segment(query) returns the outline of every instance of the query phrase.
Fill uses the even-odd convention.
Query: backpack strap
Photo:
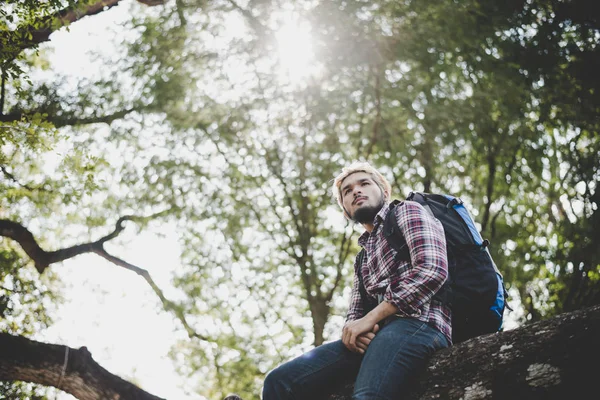
[[[364,248],[359,251],[356,257],[355,264],[355,273],[358,277],[359,283],[358,289],[363,303],[365,314],[367,313],[377,306],[376,302],[371,298],[368,295],[365,288],[361,268],[362,265],[366,256],[366,252]]]
[[[402,204],[400,200],[394,200],[389,206],[389,210],[384,221],[383,232],[388,243],[397,253],[395,257],[395,261],[406,261],[410,262],[410,255],[407,243],[406,242],[398,225],[397,219],[395,216],[395,208],[398,204]]]
[[[407,197],[406,200],[418,202],[420,204],[429,212],[429,214],[435,218],[435,215],[433,211],[428,203],[425,193],[419,192],[413,192],[411,191]],[[419,196],[419,199],[415,199],[416,196]]]

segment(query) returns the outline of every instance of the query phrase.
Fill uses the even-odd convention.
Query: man
[[[267,375],[263,390],[263,400],[311,400],[323,397],[343,384],[355,380],[353,400],[401,399],[407,384],[424,365],[434,352],[451,344],[451,317],[449,308],[433,298],[448,276],[445,236],[441,223],[416,202],[406,201],[397,205],[394,210],[401,232],[410,250],[410,261],[395,260],[396,251],[391,248],[383,234],[383,222],[388,212],[391,188],[384,176],[367,163],[355,163],[348,167],[334,180],[333,193],[346,218],[362,224],[366,231],[358,238],[358,243],[366,252],[366,257],[357,257],[355,271],[361,274],[368,299],[362,298],[359,289],[359,276],[355,273],[349,309],[341,340],[324,344],[303,355],[276,368]],[[370,311],[367,306],[370,300],[377,305]]]

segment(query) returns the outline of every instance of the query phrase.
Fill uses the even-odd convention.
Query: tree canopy
[[[198,393],[212,399],[234,391],[248,398],[258,395],[265,372],[298,352],[338,337],[344,319],[360,228],[345,220],[330,193],[332,180],[342,167],[357,159],[372,162],[392,183],[394,197],[403,198],[412,190],[452,193],[466,201],[506,281],[516,324],[532,322],[600,303],[599,194],[600,168],[600,15],[590,0],[543,0],[492,2],[469,0],[448,2],[332,0],[316,1],[258,0],[56,1],[9,1],[0,6],[0,232],[0,326],[3,332],[30,337],[45,329],[60,311],[61,277],[55,266],[80,254],[92,253],[143,277],[160,308],[169,312],[184,336],[171,352],[182,373],[199,380]],[[128,21],[105,35],[112,53],[97,53],[96,70],[79,78],[54,73],[47,53],[52,49],[52,32],[68,29],[70,24],[92,24],[97,15],[124,6]],[[180,266],[171,280],[178,293],[166,292],[143,267],[120,257],[109,247],[130,224],[147,231],[173,227],[181,247]],[[26,395],[36,388],[12,385],[9,390]]]

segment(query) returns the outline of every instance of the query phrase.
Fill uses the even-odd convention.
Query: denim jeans
[[[409,318],[399,318],[385,325],[376,335],[363,355],[349,351],[340,340],[321,345],[303,355],[283,364],[270,372],[265,379],[262,400],[314,400],[324,398],[344,384],[355,381],[353,400],[399,400],[408,383],[425,365],[429,358],[435,351],[448,346],[448,341],[442,333],[423,322]]]

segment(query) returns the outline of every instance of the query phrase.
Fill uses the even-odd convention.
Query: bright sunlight
[[[276,36],[278,48],[278,57],[280,68],[280,77],[293,85],[299,85],[318,73],[320,69],[316,63],[313,49],[311,33],[311,27],[308,22],[299,20],[296,16],[290,13],[287,13],[282,16],[282,23],[281,28],[277,31]]]

